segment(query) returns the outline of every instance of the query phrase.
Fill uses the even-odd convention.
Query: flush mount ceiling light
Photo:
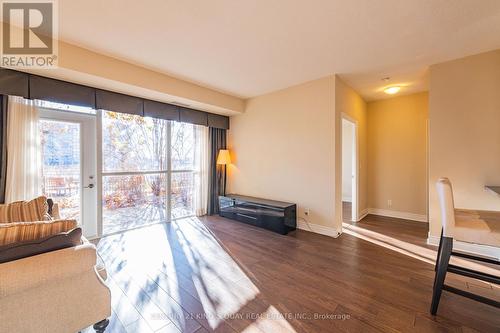
[[[392,87],[388,87],[384,89],[384,92],[387,94],[395,94],[399,92],[401,88],[400,86],[390,86]]]

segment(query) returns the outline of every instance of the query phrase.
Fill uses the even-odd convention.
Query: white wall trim
[[[369,214],[369,209],[367,208],[365,209],[364,209],[360,212],[359,213],[357,221],[358,222],[362,220],[364,218]]]
[[[369,208],[368,210],[368,214],[370,214],[388,217],[397,218],[415,221],[428,223],[428,219],[426,215],[417,214],[413,213],[382,209],[374,208]]]
[[[297,228],[303,230],[331,237],[336,238],[341,234],[336,229],[336,228],[311,223],[304,221],[300,220],[298,221],[297,222]]]
[[[453,248],[457,250],[471,253],[493,258],[500,260],[500,248],[486,245],[476,244],[470,243],[454,240],[453,243]],[[440,237],[436,236],[431,236],[429,233],[427,240],[427,244],[432,245],[438,246]]]

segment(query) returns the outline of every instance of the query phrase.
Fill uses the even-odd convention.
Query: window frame
[[[122,171],[104,171],[103,150],[103,121],[104,113],[108,110],[96,110],[97,154],[97,177],[100,185],[97,190],[98,205],[97,210],[98,214],[98,229],[101,237],[120,233],[125,231],[161,223],[168,223],[176,220],[195,216],[194,210],[188,215],[172,218],[172,175],[184,173],[195,175],[196,171],[195,168],[189,169],[172,169],[172,128],[175,121],[171,120],[164,120],[167,122],[166,135],[166,154],[167,164],[165,170]],[[133,228],[105,233],[104,230],[105,223],[103,213],[104,208],[103,197],[104,178],[111,176],[119,176],[150,175],[153,174],[161,174],[166,175],[166,209],[165,216],[168,218],[164,221],[149,223]]]

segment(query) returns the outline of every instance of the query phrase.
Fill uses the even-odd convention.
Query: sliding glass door
[[[79,123],[50,119],[45,119],[41,118],[39,124],[39,128],[41,137],[42,157],[42,191],[44,195],[56,201],[59,206],[61,214],[67,218],[81,220],[81,177],[81,127]]]
[[[98,233],[96,222],[97,217],[96,168],[96,122],[95,115],[89,114],[81,114],[41,108],[39,112],[40,116],[39,125],[42,160],[42,193],[49,198],[53,199],[59,206],[60,214],[62,218],[76,219],[83,228],[84,233],[88,238],[96,237]]]
[[[40,135],[42,143],[43,175],[43,193],[58,202],[62,218],[75,218],[82,224],[85,235],[90,238],[110,234],[143,226],[205,213],[208,178],[208,132],[206,127],[197,125],[108,111],[57,109],[52,105],[40,109]]]
[[[181,123],[102,110],[102,210],[103,234],[109,234],[150,224],[193,215],[194,189],[194,177],[196,145],[197,145],[195,125]]]

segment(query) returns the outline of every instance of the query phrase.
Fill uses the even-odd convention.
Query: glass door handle
[[[90,185],[83,187],[86,188],[91,188],[89,189],[94,188],[94,184],[88,184]]]

